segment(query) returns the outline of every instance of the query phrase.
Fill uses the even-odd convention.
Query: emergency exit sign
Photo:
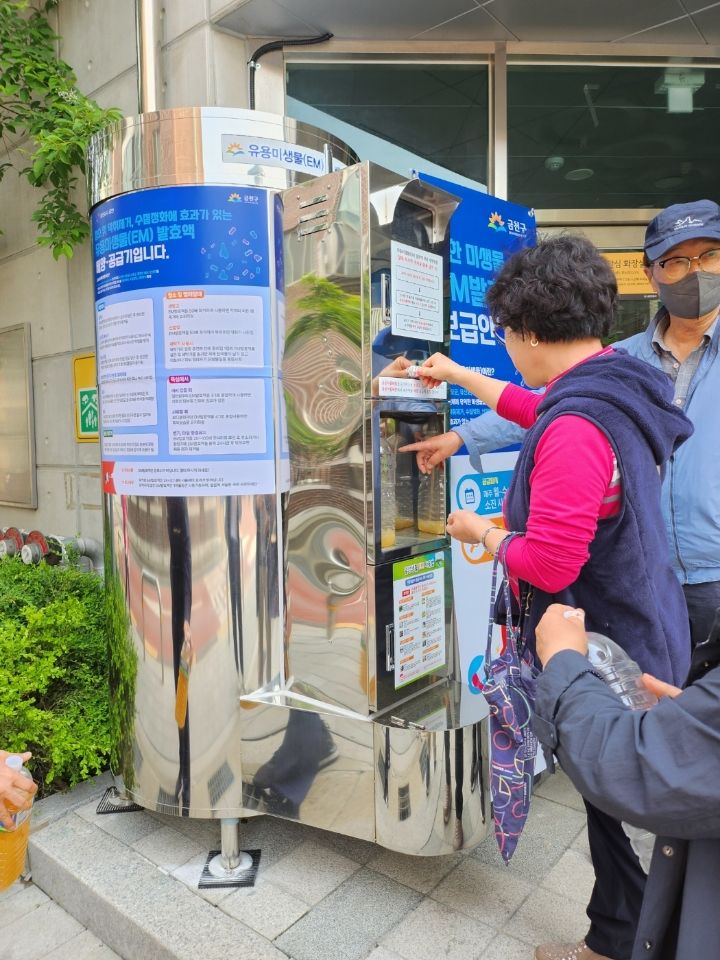
[[[96,381],[95,354],[88,354],[74,357],[73,362],[74,384],[76,440],[80,442],[97,442],[99,438],[99,419],[98,396]]]

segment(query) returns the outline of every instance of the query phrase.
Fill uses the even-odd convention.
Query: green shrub
[[[105,769],[110,749],[105,597],[103,579],[72,566],[26,566],[18,560],[0,561],[0,748],[15,751],[31,750],[34,758],[28,763],[42,794],[69,787]]]

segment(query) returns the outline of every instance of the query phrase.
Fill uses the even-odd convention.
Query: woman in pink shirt
[[[601,345],[612,324],[617,285],[611,268],[595,247],[583,238],[563,235],[518,252],[503,266],[487,296],[497,334],[529,388],[547,387],[543,395],[465,369],[437,353],[421,367],[421,379],[430,387],[443,380],[463,386],[501,414],[528,429],[504,505],[506,530],[467,509],[449,515],[447,533],[462,541],[480,544],[492,554],[500,553],[519,599],[521,638],[534,650],[534,627],[550,604],[557,601],[585,609],[587,628],[611,636],[648,672],[676,685],[684,680],[689,662],[689,628],[682,590],[670,566],[660,507],[660,468],[693,430],[685,415],[673,405],[670,378],[639,360]],[[620,824],[587,802],[590,848],[597,881],[587,911],[592,925],[581,944],[550,944],[537,947],[535,960],[630,960],[645,878]]]

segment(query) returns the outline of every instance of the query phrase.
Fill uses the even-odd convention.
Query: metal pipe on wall
[[[139,113],[153,112],[159,110],[162,106],[161,35],[161,12],[158,0],[136,0],[136,38],[138,85],[138,107]]]

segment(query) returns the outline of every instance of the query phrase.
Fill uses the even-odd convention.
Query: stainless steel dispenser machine
[[[411,456],[398,451],[405,442],[447,429],[447,397],[398,375],[397,356],[416,362],[448,346],[448,227],[457,199],[428,184],[358,161],[349,148],[314,128],[268,114],[192,108],[148,114],[120,123],[93,141],[90,158],[107,573],[111,615],[110,659],[115,773],[124,796],[149,810],[222,820],[223,857],[215,872],[228,872],[237,864],[236,818],[265,813],[295,819],[411,854],[436,855],[475,845],[487,832],[485,700],[466,688],[454,672],[450,551],[444,527],[447,500],[444,470],[421,477]]]

